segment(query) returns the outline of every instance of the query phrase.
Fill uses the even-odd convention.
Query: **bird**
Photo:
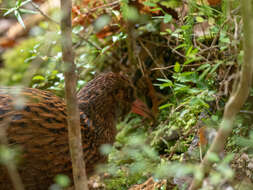
[[[9,147],[20,147],[22,153],[21,154],[18,165],[18,171],[26,190],[46,190],[54,183],[53,179],[58,174],[63,174],[68,176],[72,180],[72,173],[71,160],[69,151],[67,125],[67,114],[65,101],[51,92],[32,88],[24,88],[0,87],[0,122],[7,124],[0,127],[5,126],[5,129]],[[77,94],[78,103],[80,114],[80,121],[82,141],[82,145],[87,175],[90,176],[95,170],[95,166],[99,163],[106,162],[107,158],[99,152],[102,144],[113,144],[117,133],[116,126],[117,121],[125,117],[131,110],[136,113],[145,117],[152,117],[152,114],[146,104],[136,97],[136,91],[128,77],[120,73],[108,72],[99,75],[85,85]],[[9,190],[14,189],[12,185],[5,167],[0,165],[0,190]]]

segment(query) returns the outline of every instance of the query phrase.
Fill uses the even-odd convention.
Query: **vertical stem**
[[[6,163],[6,167],[10,178],[12,182],[13,186],[15,190],[25,190],[24,186],[22,182],[22,180],[18,172],[18,170],[15,164],[15,160],[13,159],[12,159],[7,162],[9,163]],[[10,122],[10,121],[9,117],[7,120],[3,120],[1,124],[0,125],[0,144],[2,144],[6,146],[8,145],[8,140],[7,138],[6,131],[4,131],[8,128],[5,126],[8,126]]]
[[[126,42],[127,43],[128,55],[128,60],[129,64],[137,65],[137,63],[135,55],[135,46],[136,48],[135,40],[133,34],[133,23],[132,23],[129,21],[127,21],[126,24],[126,32],[128,36],[128,38]]]
[[[73,175],[74,182],[75,186],[75,190],[88,190],[87,179],[85,168],[85,164],[83,154],[82,143],[81,139],[80,116],[77,100],[76,93],[76,81],[77,83],[76,67],[74,61],[74,54],[72,48],[72,41],[71,32],[72,28],[71,24],[71,20],[72,0],[61,0],[61,5],[62,17],[61,21],[62,45],[62,55],[64,64],[65,88],[66,99],[68,119],[68,131],[70,152],[72,161]]]

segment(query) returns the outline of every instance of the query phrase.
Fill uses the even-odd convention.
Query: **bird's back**
[[[67,174],[71,179],[72,173],[68,142],[66,106],[64,101],[62,99],[47,91],[43,91],[35,89],[22,89],[19,93],[17,90],[10,88],[2,88],[0,91],[0,127],[5,127],[10,147],[11,146],[17,146],[21,148],[22,156],[18,165],[20,174],[27,190],[43,190],[48,189],[49,185],[54,183],[53,182],[54,177],[58,174]],[[95,141],[99,141],[94,133],[96,132],[95,128],[84,112],[80,112],[84,157],[87,167],[87,172],[90,173],[93,171],[95,163],[102,160],[106,159],[99,154],[99,146],[98,148]],[[0,190],[9,190],[13,189],[10,182],[6,171],[4,167],[0,166]]]

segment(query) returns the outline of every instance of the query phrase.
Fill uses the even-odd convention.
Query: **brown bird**
[[[26,189],[31,190],[46,190],[53,183],[53,178],[58,174],[64,174],[72,178],[72,170],[68,143],[66,106],[64,101],[50,92],[36,89],[27,88],[23,89],[19,92],[13,88],[0,88],[0,119],[1,123],[6,122],[6,130],[9,143],[10,146],[18,145],[22,147],[22,157],[21,162],[18,167],[19,172]],[[118,118],[123,117],[132,110],[137,113],[145,117],[149,117],[150,113],[146,105],[136,98],[135,91],[130,81],[123,75],[110,72],[111,73],[102,74],[88,83],[77,93],[80,113],[82,139],[84,155],[88,175],[92,174],[97,163],[106,161],[106,157],[100,154],[100,146],[104,144],[113,144],[116,133],[116,123]],[[13,189],[5,168],[0,165],[0,190],[9,190]]]

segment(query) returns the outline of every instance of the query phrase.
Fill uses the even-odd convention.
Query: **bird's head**
[[[115,115],[115,117],[123,117],[132,110],[132,112],[136,113],[145,117],[153,117],[150,111],[146,105],[136,97],[136,92],[130,80],[126,76],[122,74],[109,72],[107,73],[101,74],[89,82],[87,84],[78,94],[79,106],[81,109],[90,104],[90,109],[93,109],[96,113],[101,114],[111,113]]]

